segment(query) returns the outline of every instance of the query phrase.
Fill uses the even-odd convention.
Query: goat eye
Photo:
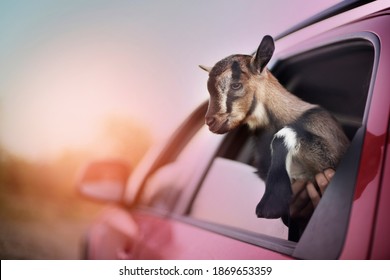
[[[241,83],[232,83],[230,86],[232,90],[237,90],[241,89],[242,85]]]

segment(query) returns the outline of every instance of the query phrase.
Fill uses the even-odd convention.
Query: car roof
[[[288,29],[276,36],[275,35],[275,40],[279,39],[311,25],[329,18],[347,11],[366,4],[375,1],[373,0],[346,0],[332,6],[325,10],[305,20]]]

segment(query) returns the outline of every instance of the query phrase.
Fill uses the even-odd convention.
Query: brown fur
[[[255,56],[241,55],[232,55],[220,61],[212,68],[200,67],[209,72],[208,88],[210,95],[209,107],[205,117],[206,123],[212,132],[221,134],[233,130],[244,123],[254,130],[259,129],[268,130],[275,134],[270,146],[278,151],[272,150],[272,159],[266,182],[266,191],[256,210],[258,217],[275,218],[288,214],[288,206],[291,195],[290,180],[299,179],[313,180],[316,173],[321,172],[327,168],[335,168],[348,146],[349,142],[341,127],[330,114],[318,106],[306,102],[287,91],[265,67],[269,61],[274,51],[273,39],[269,36],[264,36]],[[280,146],[280,141],[284,141],[284,146]]]

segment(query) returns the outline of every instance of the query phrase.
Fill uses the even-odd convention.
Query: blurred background
[[[103,205],[84,200],[77,195],[74,185],[78,170],[87,162],[95,159],[121,157],[134,167],[150,146],[166,139],[191,111],[208,97],[206,85],[207,74],[198,68],[199,64],[211,66],[223,57],[236,53],[250,54],[255,51],[264,34],[276,35],[339,1],[329,0],[314,1],[306,0],[257,0],[232,1],[228,0],[196,1],[170,0],[163,1],[139,0],[120,1],[116,0],[1,0],[0,5],[0,259],[77,259],[81,257],[81,239],[90,222],[97,216]]]

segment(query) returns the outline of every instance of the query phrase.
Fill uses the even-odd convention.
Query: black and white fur
[[[272,218],[285,217],[289,215],[289,206],[292,195],[291,184],[294,180],[301,179],[314,182],[314,176],[328,168],[335,168],[348,147],[349,142],[341,127],[329,112],[319,106],[308,103],[300,99],[286,90],[269,71],[266,67],[274,52],[274,42],[272,36],[265,36],[254,56],[244,55],[232,55],[220,61],[212,68],[200,67],[210,73],[207,85],[210,97],[208,110],[205,117],[205,121],[211,131],[220,134],[228,132],[244,124],[248,125],[258,136],[258,142],[260,158],[258,165],[259,176],[266,180],[266,190],[256,208],[257,217]]]

